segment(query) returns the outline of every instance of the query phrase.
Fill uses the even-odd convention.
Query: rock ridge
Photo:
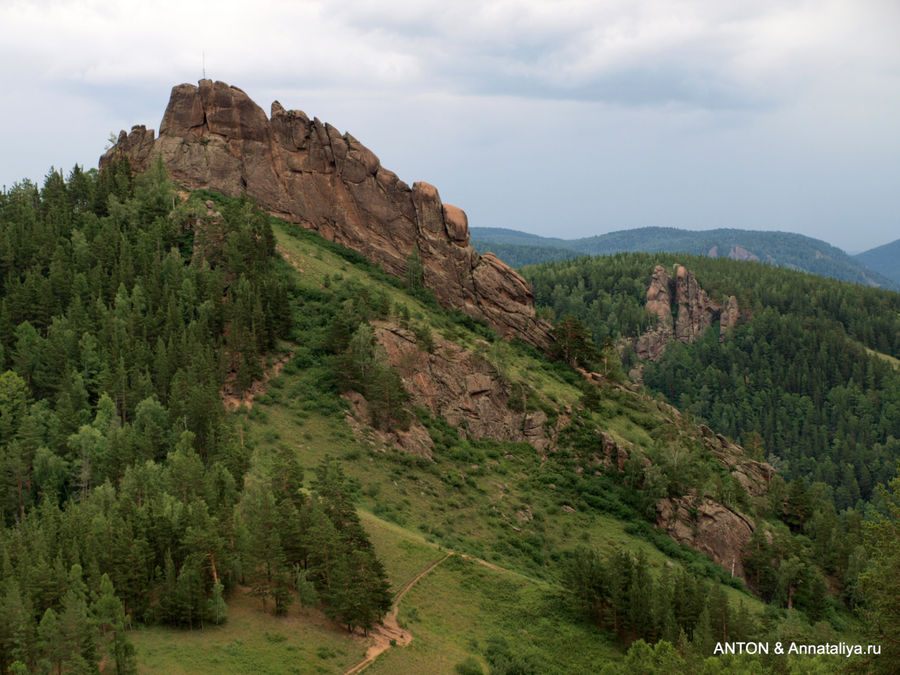
[[[737,325],[740,315],[736,297],[731,295],[723,306],[710,300],[707,293],[700,286],[694,274],[679,264],[674,265],[674,276],[670,276],[665,267],[659,264],[655,267],[651,277],[646,296],[646,311],[657,319],[656,326],[637,338],[634,346],[638,358],[656,361],[661,358],[668,342],[676,340],[685,344],[691,344],[716,322],[720,323],[719,341],[723,341],[728,332]]]
[[[470,245],[467,217],[462,209],[441,202],[437,189],[425,181],[410,186],[380,164],[378,157],[349,133],[342,134],[333,126],[274,102],[269,116],[240,89],[222,82],[203,79],[197,85],[181,84],[174,87],[157,136],[141,124],[119,134],[118,141],[100,160],[101,168],[120,157],[128,157],[134,170],[143,171],[159,155],[173,179],[190,189],[206,188],[232,195],[247,193],[272,214],[306,228],[358,252],[394,276],[405,277],[412,250],[417,250],[422,263],[424,284],[434,292],[441,305],[487,321],[503,338],[517,337],[543,350],[551,343],[550,324],[535,317],[532,293],[525,279],[492,254],[479,255]]]

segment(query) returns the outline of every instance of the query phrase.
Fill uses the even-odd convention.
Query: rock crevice
[[[656,319],[656,325],[638,338],[635,343],[635,350],[638,358],[656,361],[661,358],[668,342],[676,340],[685,344],[691,344],[716,322],[720,322],[719,341],[723,341],[728,331],[736,326],[740,316],[737,300],[731,295],[724,306],[710,300],[708,294],[700,286],[693,273],[680,265],[674,266],[674,276],[670,277],[665,267],[657,264],[652,274],[646,296],[646,311]]]

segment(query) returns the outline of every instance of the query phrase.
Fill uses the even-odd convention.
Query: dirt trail
[[[501,572],[505,573],[510,571],[505,569],[488,562],[485,560],[479,558],[473,557],[467,554],[460,554],[461,558],[467,561],[476,563],[486,567],[495,571]]]
[[[400,627],[397,621],[397,617],[399,609],[399,604],[403,597],[420,579],[454,554],[451,552],[432,563],[404,586],[397,596],[392,608],[379,625],[369,633],[369,637],[375,641],[367,650],[365,659],[355,666],[346,671],[344,675],[353,675],[361,672],[375,661],[377,657],[392,646],[391,641],[393,640],[395,645],[408,646],[412,640],[412,635]]]

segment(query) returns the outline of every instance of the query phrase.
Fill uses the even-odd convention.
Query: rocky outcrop
[[[713,322],[718,316],[720,307],[711,303],[706,292],[699,285],[694,275],[681,265],[675,265],[675,301],[677,308],[675,327],[675,339],[686,344],[690,344],[701,335]]]
[[[707,425],[698,425],[703,445],[716,457],[719,462],[731,470],[731,474],[745,490],[751,499],[761,498],[767,494],[769,484],[775,474],[773,465],[748,458],[742,448],[720,434],[715,434]]]
[[[349,391],[342,396],[350,405],[350,410],[346,414],[346,421],[358,439],[364,440],[375,446],[379,443],[384,446],[398,447],[411,454],[431,460],[434,444],[426,428],[414,417],[407,428],[394,427],[388,430],[378,429],[370,425],[372,417],[367,401],[359,392]]]
[[[681,265],[675,265],[673,278],[662,265],[654,267],[647,293],[645,306],[648,313],[656,319],[656,325],[635,340],[635,350],[638,358],[656,361],[661,358],[667,343],[674,339],[686,344],[691,344],[716,322],[720,321],[720,340],[724,338],[729,328],[733,328],[740,317],[736,298],[730,297],[725,307],[711,301],[692,273]]]
[[[357,251],[395,276],[405,277],[411,252],[417,248],[424,268],[424,281],[443,305],[486,320],[504,337],[518,337],[544,350],[550,343],[550,325],[535,317],[532,293],[523,278],[492,254],[480,256],[470,245],[466,214],[457,207],[443,204],[435,187],[421,181],[409,186],[381,165],[377,156],[351,135],[296,110],[286,110],[277,102],[272,104],[270,118],[242,90],[219,81],[201,80],[198,86],[183,84],[174,87],[156,139],[153,131],[137,125],[100,159],[101,168],[117,157],[127,156],[135,170],[143,170],[160,155],[173,179],[190,189],[206,188],[232,195],[247,192],[271,213]]]
[[[723,342],[728,332],[734,329],[737,325],[739,317],[739,310],[736,297],[732,295],[728,299],[725,306],[722,310],[720,316],[720,330],[719,341]]]
[[[687,497],[662,499],[657,504],[657,525],[665,531],[674,540],[709,556],[717,563],[723,566],[734,576],[746,579],[742,563],[742,550],[749,541],[756,527],[754,522],[745,516],[708,499],[699,500],[688,495]]]
[[[740,246],[732,246],[729,252],[728,257],[734,260],[740,260],[759,261],[759,257],[744,248]]]
[[[540,451],[547,451],[555,443],[558,431],[568,423],[568,415],[560,414],[554,424],[549,423],[547,414],[541,410],[528,410],[524,401],[517,400],[513,387],[488,362],[483,355],[447,341],[438,335],[432,335],[429,351],[418,343],[413,332],[388,322],[374,322],[376,340],[383,350],[388,364],[397,370],[411,398],[410,405],[425,407],[435,416],[442,417],[463,436],[509,441],[527,442]]]
[[[759,261],[759,257],[741,246],[736,245],[731,247],[727,255],[728,258],[735,260],[742,260]],[[719,256],[719,245],[714,245],[707,253],[708,257],[715,258]]]
[[[656,318],[656,325],[638,338],[635,345],[635,350],[638,357],[655,361],[661,358],[666,345],[672,338],[674,334],[674,325],[672,312],[673,300],[673,291],[670,278],[663,266],[657,264],[652,275],[646,297],[646,312]]]

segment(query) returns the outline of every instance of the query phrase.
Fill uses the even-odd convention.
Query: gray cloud
[[[256,1],[123,3],[62,0],[6,3],[0,9],[0,78],[6,99],[0,115],[0,184],[43,176],[50,166],[94,165],[109,133],[138,122],[157,127],[172,84],[200,79],[204,51],[208,76],[238,85],[265,108],[275,98],[353,132],[406,180],[425,179],[438,185],[444,198],[466,208],[473,224],[531,228],[544,233],[580,235],[639,225],[767,227],[798,230],[856,250],[897,237],[900,214],[894,194],[900,173],[900,140],[894,119],[900,107],[900,50],[896,43],[900,4],[890,0],[853,3],[837,0],[741,3],[655,0],[473,1]]]

